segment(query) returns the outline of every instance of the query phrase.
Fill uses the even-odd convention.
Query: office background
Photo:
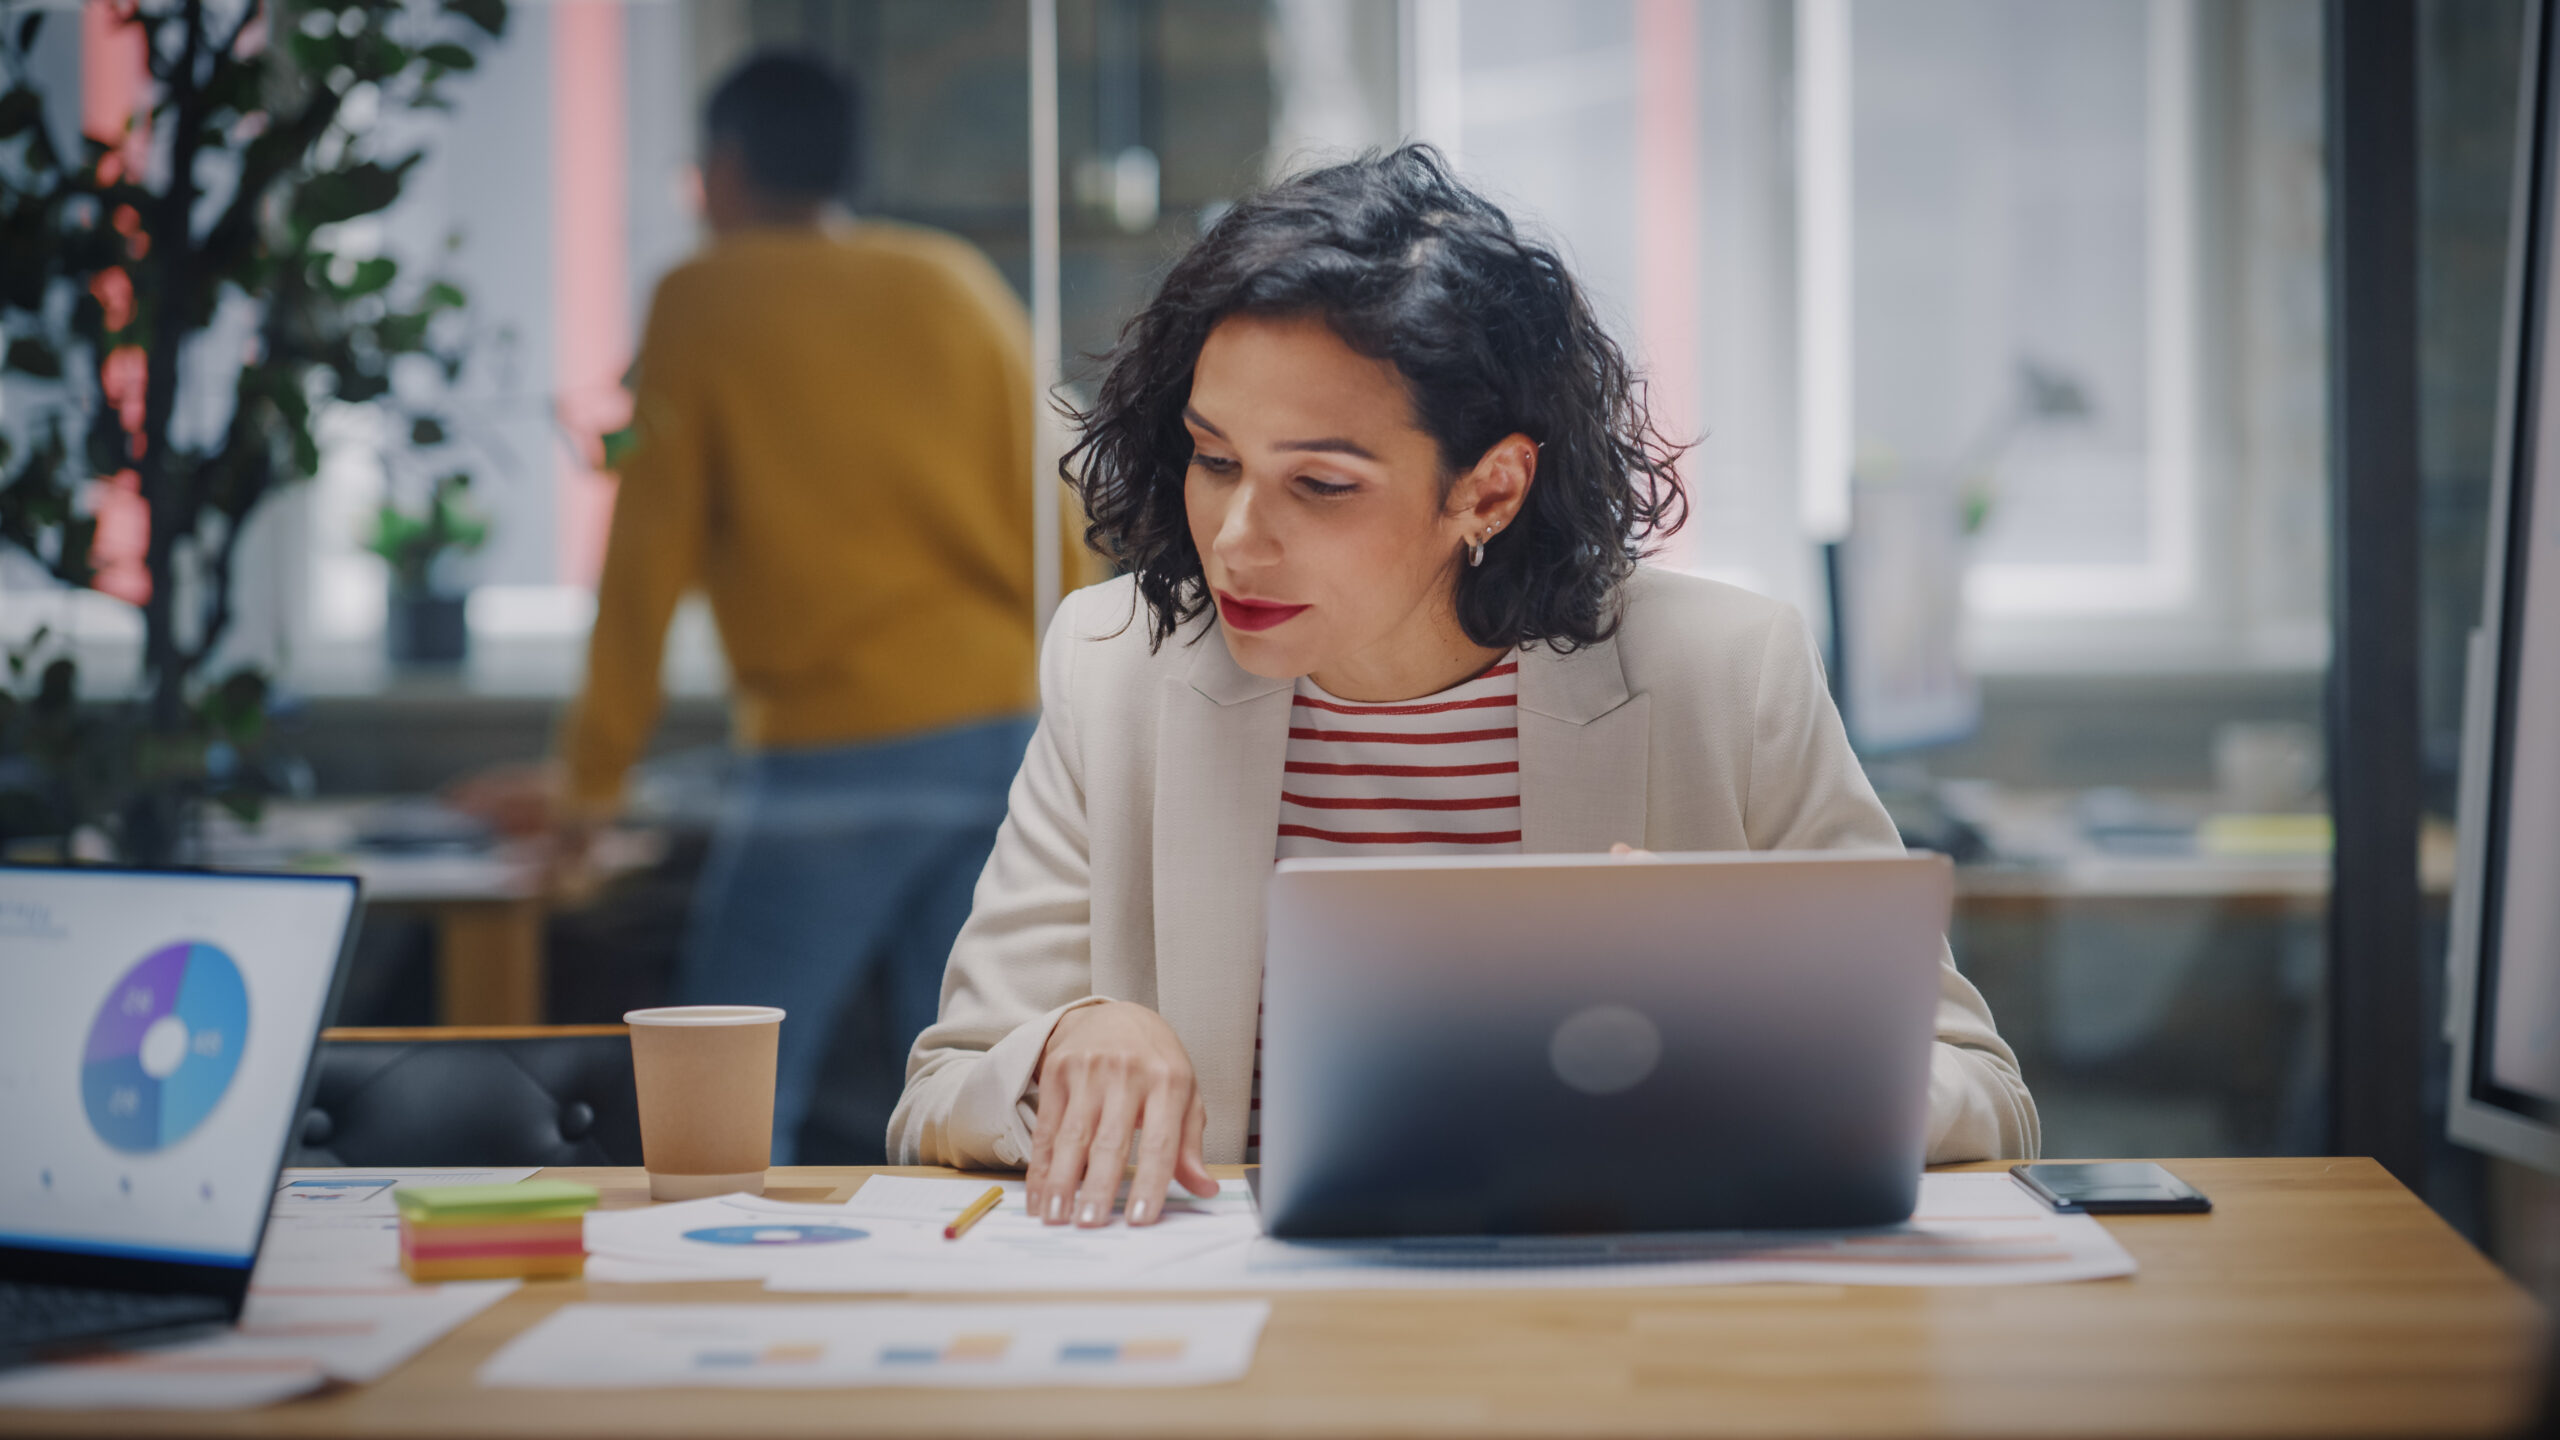
[[[1910,834],[1967,859],[1954,945],[2020,1054],[2055,1156],[2320,1153],[2332,1142],[2324,691],[2332,659],[2330,171],[2318,0],[1573,0],[1061,0],[1055,5],[1059,367],[1074,388],[1170,257],[1235,194],[1312,156],[1421,136],[1566,249],[1651,377],[1661,413],[1701,441],[1684,470],[1698,514],[1663,560],[1788,599],[1837,642],[1834,675],[1873,776]],[[620,382],[653,282],[697,243],[689,190],[701,96],[755,46],[800,44],[850,69],[870,97],[868,162],[850,209],[959,233],[1034,299],[1035,61],[1027,0],[560,0],[522,6],[444,120],[419,123],[428,161],[401,204],[347,243],[446,263],[472,295],[474,354],[458,407],[490,539],[445,578],[468,595],[469,657],[457,665],[398,665],[385,652],[390,580],[362,540],[375,507],[414,486],[376,409],[332,413],[322,476],[269,508],[250,536],[235,651],[271,670],[304,804],[430,795],[464,775],[541,755],[578,672],[611,492],[600,443],[628,417]],[[2508,245],[2523,9],[2511,0],[2436,0],[2418,7],[2419,704],[2424,761],[2420,964],[2432,1004],[2448,886],[2464,640],[2478,616]],[[602,1020],[661,994],[725,760],[722,663],[706,614],[689,605],[670,640],[671,707],[636,795],[629,861],[598,895],[547,910],[545,1018]],[[108,693],[140,660],[131,606],[52,585],[23,556],[0,552],[0,641],[48,630]],[[2554,1263],[2529,1245],[2553,1197],[2524,1173],[2433,1142],[2414,1180],[2442,1212],[2528,1276]],[[435,916],[388,911],[370,925],[344,1021],[421,1024],[437,1018]],[[66,130],[131,88],[97,23],[52,27],[37,53]],[[889,1096],[840,1082],[811,1126],[809,1159],[875,1159]],[[888,1043],[859,1005],[838,1036],[845,1055]],[[2440,1114],[2443,1056],[2419,1067]]]

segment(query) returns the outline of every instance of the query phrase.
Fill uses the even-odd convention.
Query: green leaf
[[[325,75],[336,62],[341,43],[335,35],[318,36],[297,30],[287,37],[287,49],[297,69],[308,75],[316,76]]]
[[[292,214],[294,221],[307,230],[379,212],[393,204],[399,197],[406,172],[419,158],[413,155],[393,168],[367,161],[341,170],[311,176],[293,197]]]
[[[422,298],[422,307],[430,311],[449,308],[461,308],[467,305],[467,297],[461,289],[446,281],[438,280],[428,286]]]
[[[318,474],[320,458],[317,442],[308,424],[297,421],[288,427],[287,437],[295,473],[306,478]]]
[[[251,743],[263,729],[269,693],[269,682],[257,668],[244,666],[232,672],[203,699],[203,712],[214,728],[235,743]]]
[[[0,96],[0,139],[11,138],[29,129],[42,120],[43,104],[40,94],[21,84]]]
[[[44,339],[32,336],[23,336],[9,342],[5,354],[4,368],[40,378],[59,379],[63,374],[63,363],[57,350]]]
[[[38,126],[31,130],[21,158],[28,170],[34,175],[55,176],[61,171],[61,157],[48,127]]]
[[[95,578],[96,572],[91,562],[97,522],[94,517],[78,516],[62,524],[59,550],[48,567],[59,580],[77,587],[87,587]]]
[[[443,9],[450,14],[458,15],[468,20],[492,38],[502,37],[507,24],[508,10],[505,0],[444,0]]]
[[[61,547],[45,567],[62,583],[85,587],[97,577],[97,570],[90,562],[90,552],[97,542],[97,518],[93,515],[73,515],[61,525]]]
[[[218,57],[204,93],[215,109],[228,109],[244,115],[259,109],[266,80],[266,63],[263,54],[246,56],[227,55]]]
[[[425,312],[410,314],[393,314],[384,317],[376,327],[377,339],[383,351],[394,354],[405,354],[419,349],[424,343],[432,315]]]
[[[41,234],[23,238],[16,236],[0,237],[0,305],[23,310],[35,310],[43,305],[56,257],[49,242]]]
[[[35,10],[25,16],[18,28],[15,47],[22,53],[31,49],[38,37],[45,14],[40,10]]]
[[[447,70],[460,72],[475,69],[477,57],[468,49],[458,44],[440,43],[427,46],[421,53],[423,59]]]
[[[356,266],[352,280],[339,290],[342,297],[351,299],[380,292],[389,286],[397,274],[397,262],[389,257],[376,257],[359,262]]]
[[[93,474],[111,475],[125,469],[131,463],[128,438],[122,429],[116,412],[112,408],[101,406],[93,412],[84,438],[84,456]]]
[[[444,444],[448,436],[442,424],[436,417],[420,416],[413,421],[411,429],[411,444],[422,447],[430,447]]]
[[[39,714],[67,712],[76,702],[78,672],[76,662],[67,656],[50,661],[40,675],[35,707]]]

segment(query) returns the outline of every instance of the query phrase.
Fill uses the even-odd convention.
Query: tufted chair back
[[[326,1030],[323,1035],[314,1100],[303,1119],[290,1165],[365,1167],[580,1165],[636,1166],[643,1163],[628,1032],[620,1025],[593,1026]]]

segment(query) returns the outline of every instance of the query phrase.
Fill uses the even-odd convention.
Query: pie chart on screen
[[[240,1066],[248,1020],[248,996],[237,966],[222,950],[204,942],[180,941],[153,952],[132,966],[105,995],[89,1032],[83,1060],[82,1089],[85,1111],[93,1131],[111,1148],[130,1153],[151,1153],[176,1143],[194,1131],[219,1103]]]

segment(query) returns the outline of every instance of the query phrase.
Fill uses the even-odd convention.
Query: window
[[[2325,459],[2318,8],[2310,3],[2227,6],[2195,0],[1700,1],[1411,0],[1404,8],[1405,119],[1520,215],[1561,242],[1628,348],[1649,367],[1658,416],[1701,441],[1683,469],[1697,511],[1691,530],[1663,559],[1791,600],[1818,620],[1828,605],[1816,544],[1840,537],[1855,484],[1931,488],[1971,534],[1946,554],[1961,570],[1966,650],[1979,669],[2315,668],[2324,661]]]
[[[1927,6],[1861,5],[1856,12],[1855,161],[1856,465],[1860,478],[1888,484],[1898,471],[1941,469],[1980,517],[1967,587],[1972,609],[1986,616],[2174,610],[2195,598],[2194,308],[2191,6],[2187,0],[2097,0],[2070,6],[1992,0]]]
[[[1814,553],[1803,541],[1793,471],[1792,158],[1786,77],[1790,22],[1784,6],[1651,0],[1553,6],[1533,0],[1420,0],[1408,10],[1408,84],[1414,133],[1445,147],[1465,172],[1522,221],[1560,244],[1612,330],[1649,375],[1649,404],[1666,432],[1698,441],[1681,466],[1694,508],[1690,524],[1660,559],[1813,607],[1820,593]]]

